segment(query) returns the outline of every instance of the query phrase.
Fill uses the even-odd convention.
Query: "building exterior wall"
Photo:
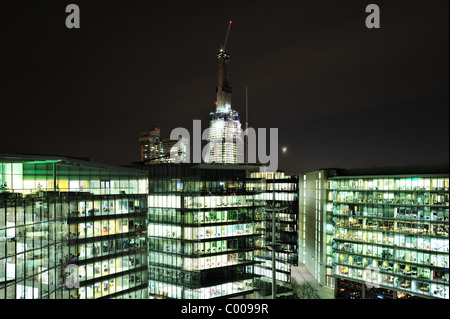
[[[327,188],[327,171],[321,170],[300,175],[299,182],[299,224],[301,243],[299,250],[299,262],[304,264],[308,271],[317,279],[319,283],[325,286],[333,287],[333,282],[330,278],[330,271],[326,269],[329,262],[327,255],[327,246],[330,245],[330,236],[327,225],[327,208],[326,204]]]
[[[430,298],[449,298],[448,285],[448,264],[449,260],[448,235],[449,196],[447,172],[429,174],[426,169],[424,174],[418,169],[408,173],[409,168],[396,168],[387,170],[379,169],[377,173],[370,175],[361,170],[346,170],[330,169],[303,174],[303,186],[300,178],[300,237],[302,241],[299,252],[300,259],[319,282],[330,287],[335,286],[336,298],[409,298],[413,297]],[[317,262],[317,256],[322,256],[322,262]],[[396,169],[402,173],[396,175]],[[321,255],[320,250],[326,250]]]
[[[253,293],[255,287],[254,260],[255,248],[260,237],[256,230],[260,225],[265,203],[257,198],[257,194],[264,190],[261,180],[248,179],[246,170],[205,168],[199,170],[191,165],[179,164],[175,165],[164,164],[148,167],[150,175],[148,229],[149,295],[152,298],[201,299],[232,297]]]
[[[333,249],[334,276],[339,279],[343,279],[361,283],[362,295],[367,298],[369,294],[383,297],[396,298],[400,295],[412,295],[433,298],[449,298],[449,273],[448,269],[449,257],[449,228],[448,224],[449,210],[448,175],[402,175],[398,176],[389,176],[335,177],[332,182],[334,238]],[[346,289],[338,289],[338,297],[349,296]],[[388,294],[379,294],[379,287],[393,292]]]
[[[272,245],[272,214],[274,211],[276,228],[275,232],[276,236],[276,240],[275,244],[279,245],[279,249],[275,254],[277,274],[276,275],[277,280],[284,282],[291,282],[291,265],[298,265],[298,246],[299,242],[298,235],[298,176],[284,175],[284,172],[269,173],[265,172],[254,172],[250,175],[255,178],[264,178],[266,181],[266,191],[261,195],[266,203],[266,213],[263,222],[264,246],[255,257],[261,260],[261,264],[255,266],[255,272],[266,277],[270,283],[272,276],[272,251],[267,247]]]
[[[45,299],[142,298],[146,298],[146,238],[143,234],[147,207],[147,178],[139,171],[63,158],[18,156],[0,156],[0,180],[2,187],[0,191],[0,299]]]

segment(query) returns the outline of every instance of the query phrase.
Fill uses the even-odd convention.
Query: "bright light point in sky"
[[[282,147],[282,152],[285,153],[287,152],[287,147],[283,146],[285,147]]]

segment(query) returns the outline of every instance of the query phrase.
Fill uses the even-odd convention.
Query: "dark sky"
[[[202,130],[208,127],[208,115],[214,108],[217,79],[217,52],[225,37],[228,20],[233,22],[226,50],[231,54],[230,81],[233,88],[233,107],[241,112],[242,123],[245,116],[245,85],[249,88],[249,125],[254,128],[279,128],[279,145],[288,147],[287,153],[279,155],[279,168],[290,173],[298,173],[325,167],[357,167],[448,163],[449,153],[449,5],[448,0],[400,1],[390,0],[232,1],[170,1],[58,1],[1,2],[2,80],[0,153],[30,153],[89,157],[98,162],[125,164],[139,160],[139,134],[154,124],[161,128],[162,137],[169,137],[172,128],[184,127],[192,131],[192,119],[202,119]],[[378,4],[381,11],[381,29],[367,29],[365,6],[370,3]],[[81,11],[81,29],[67,29],[65,7],[70,3],[78,4]]]

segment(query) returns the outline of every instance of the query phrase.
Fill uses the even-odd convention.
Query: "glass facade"
[[[147,272],[145,222],[147,211],[147,176],[140,171],[92,163],[87,161],[62,158],[22,156],[1,156],[0,164],[0,299],[35,299],[39,298],[62,299],[88,299],[105,297],[112,298],[147,298]]]
[[[257,197],[265,186],[262,180],[248,178],[246,168],[242,169],[203,164],[201,168],[188,164],[161,164],[148,167],[150,176],[148,226],[148,248],[149,296],[156,298],[199,299],[236,296],[251,293],[254,289],[254,263],[255,248],[260,238],[256,230],[260,228],[264,209],[264,201]]]
[[[244,155],[244,146],[241,131],[241,125],[239,115],[236,111],[230,109],[229,111],[221,110],[210,114],[210,124],[208,140],[209,152],[205,158],[205,162],[214,163],[225,163],[230,164],[243,163]]]
[[[356,291],[364,296],[380,288],[398,293],[419,296],[449,299],[449,223],[449,175],[416,175],[410,176],[334,177],[328,181],[328,191],[327,206],[332,212],[332,225],[333,239],[332,248],[333,274],[343,284],[336,291],[348,291],[348,280],[361,283],[363,288]],[[382,298],[392,296],[392,294],[381,294]],[[381,296],[378,290],[377,296]]]
[[[271,283],[272,273],[272,251],[267,248],[272,244],[272,214],[275,214],[275,229],[276,243],[280,247],[275,253],[275,266],[277,270],[276,279],[283,282],[290,282],[291,266],[298,264],[298,179],[296,176],[286,175],[282,172],[269,173],[265,172],[252,172],[250,176],[254,178],[262,178],[266,180],[266,191],[259,196],[267,203],[266,210],[262,223],[263,229],[263,247],[256,251],[255,259],[261,260],[261,264],[255,266],[255,273],[259,274],[264,276],[266,281]]]

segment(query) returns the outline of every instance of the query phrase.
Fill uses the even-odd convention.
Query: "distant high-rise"
[[[159,159],[161,151],[160,136],[160,129],[153,126],[150,130],[142,133],[139,139],[141,151],[141,161],[149,161]]]
[[[231,108],[231,100],[232,90],[228,80],[228,64],[231,56],[225,50],[225,45],[221,47],[218,56],[219,65],[218,72],[218,85],[216,89],[217,95],[215,112],[210,112],[210,123],[208,141],[209,149],[205,156],[205,162],[210,163],[212,162],[230,164],[243,163],[244,159],[244,146],[242,138],[239,113]]]
[[[170,156],[171,149],[178,143],[178,140],[164,139],[162,139],[160,143],[161,147],[161,161],[159,162],[169,163],[174,161]]]
[[[179,140],[161,139],[160,134],[160,129],[154,126],[148,131],[142,132],[140,138],[139,138],[141,154],[141,161],[150,164],[180,162],[186,162],[189,155],[188,143],[184,140],[180,139]]]

